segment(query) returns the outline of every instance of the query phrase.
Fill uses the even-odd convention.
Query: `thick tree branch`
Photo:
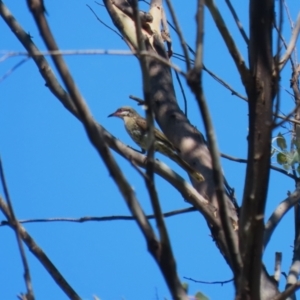
[[[76,107],[73,104],[69,94],[65,91],[56,78],[47,61],[40,52],[30,38],[4,5],[0,0],[0,14],[4,20],[28,52],[30,56],[32,56],[42,76],[46,82],[46,85],[58,100],[77,118],[79,117]],[[183,198],[188,201],[204,214],[208,221],[218,227],[217,219],[213,216],[216,208],[210,204],[187,182],[183,178],[173,171],[164,163],[156,160],[155,163],[155,172],[167,181],[182,194]],[[145,156],[131,149],[113,136],[99,124],[98,125],[104,133],[104,137],[110,148],[111,148],[127,160],[132,159],[141,167],[145,168]],[[59,52],[55,52],[57,56]]]
[[[263,2],[259,0],[250,0],[250,27],[249,60],[251,79],[248,84],[244,84],[248,95],[249,115],[248,159],[245,182],[243,201],[241,209],[239,234],[241,243],[240,246],[243,263],[243,268],[237,292],[239,299],[260,299],[261,291],[262,254],[263,246],[264,216],[268,187],[270,167],[271,142],[272,132],[272,115],[273,99],[275,94],[273,78],[272,35],[274,8],[274,0],[267,0]]]
[[[97,125],[97,124],[92,117],[86,104],[76,86],[66,65],[61,56],[57,55],[52,57],[55,65],[67,89],[76,108],[90,140],[93,145],[96,149],[114,179],[124,198],[131,212],[135,217],[140,228],[147,242],[148,247],[152,254],[158,250],[158,242],[154,232],[141,207],[136,197],[132,188],[127,181],[126,178],[115,161],[104,139],[104,133],[101,127]],[[38,0],[28,0],[28,5],[33,15],[42,36],[49,50],[59,50],[53,37],[45,17],[45,10],[42,1]]]
[[[153,57],[157,55],[164,59],[169,58],[165,50],[161,36],[157,34],[160,30],[159,25],[155,24],[150,26],[153,27],[152,34],[146,33],[149,41],[146,45],[148,53],[156,55],[148,55],[147,59],[149,64],[150,81],[151,91],[151,99],[155,114],[156,120],[168,138],[178,150],[183,159],[186,161],[204,176],[206,180],[201,184],[193,183],[197,190],[210,202],[213,207],[218,207],[212,174],[211,158],[208,149],[202,136],[189,122],[179,108],[176,99],[172,79],[171,71],[168,65]],[[224,236],[223,228],[218,225],[217,227],[211,227],[212,232],[216,239],[217,243],[226,259],[230,258]],[[109,10],[114,9],[109,1],[105,1],[108,3],[106,6],[114,23],[120,31],[125,35],[130,36],[127,32],[124,31],[124,26],[120,21],[119,16]],[[234,206],[228,197],[227,201],[230,206],[230,216],[233,220],[237,218]],[[211,217],[218,219],[217,223],[220,224],[219,215]],[[155,12],[152,7],[150,11],[154,16]]]
[[[153,157],[154,159],[154,123],[151,99],[151,91],[150,78],[147,57],[141,56],[139,60],[142,72],[144,97],[147,109],[146,111],[146,115],[148,131],[149,146],[147,156],[147,163],[145,181],[149,194],[156,221],[160,239],[159,252],[155,257],[158,264],[167,283],[171,293],[174,299],[186,299],[188,298],[177,274],[176,262],[174,257],[168,232],[164,220],[157,192],[155,187],[154,178]],[[138,52],[145,50],[145,46],[139,14],[138,0],[133,1],[133,5],[136,27],[136,33],[138,41]],[[150,6],[150,12],[152,12],[153,22],[154,24],[161,23],[162,1],[153,1]]]

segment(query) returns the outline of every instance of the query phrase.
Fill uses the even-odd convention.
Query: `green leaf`
[[[282,165],[286,164],[288,160],[286,154],[280,152],[280,153],[277,154],[277,160],[278,164]]]
[[[285,139],[281,133],[278,133],[276,141],[277,141],[277,146],[282,150],[286,150],[287,148],[286,140]]]
[[[195,296],[195,299],[198,300],[208,300],[210,299],[203,294],[204,293],[198,292],[197,292]]]

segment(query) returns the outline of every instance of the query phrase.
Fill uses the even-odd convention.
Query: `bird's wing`
[[[147,123],[145,119],[141,117],[139,118],[137,118],[135,119],[136,123],[141,130],[142,132],[142,134],[146,134],[147,132]]]
[[[155,138],[158,142],[162,142],[163,143],[167,146],[174,151],[176,151],[176,149],[174,146],[161,131],[156,128],[154,128],[154,132]],[[140,128],[143,129],[144,133],[146,133],[147,129],[147,123],[145,119],[143,118],[138,118],[137,120],[136,118],[137,126],[138,124]]]
[[[171,149],[174,151],[176,151],[175,147],[174,146],[161,131],[155,128],[154,131],[156,140],[159,141],[163,142],[165,144]]]

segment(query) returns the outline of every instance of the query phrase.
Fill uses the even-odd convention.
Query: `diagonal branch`
[[[7,206],[9,214],[8,220],[10,225],[14,230],[16,235],[18,246],[20,252],[22,263],[23,263],[24,273],[25,284],[27,289],[27,293],[25,297],[26,299],[30,300],[34,300],[34,295],[30,273],[29,265],[26,256],[21,238],[21,226],[16,218],[13,208],[12,201],[11,201],[4,173],[4,171],[1,158],[0,159],[0,179],[4,192],[8,204]]]
[[[240,53],[227,27],[222,16],[219,11],[214,1],[215,0],[206,0],[205,3],[208,8],[209,9],[212,16],[216,25],[219,30],[226,45],[228,50],[230,53],[233,59],[241,77],[243,83],[246,88],[248,85],[249,75],[249,71],[246,66],[245,62]]]
[[[226,4],[228,5],[229,9],[232,14],[235,21],[239,29],[241,34],[245,41],[248,46],[249,42],[249,39],[241,23],[235,10],[230,1],[231,0],[225,0]]]
[[[280,60],[279,65],[279,70],[282,70],[290,57],[295,48],[297,40],[299,36],[300,28],[300,13],[299,13],[297,18],[296,25],[293,30],[291,38],[285,53]]]
[[[281,202],[274,211],[268,220],[265,226],[264,239],[264,248],[266,248],[269,242],[274,231],[279,223],[287,212],[299,201],[300,197],[300,187],[297,187],[295,191],[289,195],[286,199]]]
[[[219,152],[212,122],[202,87],[202,74],[203,42],[203,38],[204,30],[203,26],[204,18],[204,0],[198,0],[197,18],[196,16],[197,24],[197,31],[196,52],[194,68],[190,71],[187,77],[187,81],[197,100],[203,120],[207,135],[208,143],[210,146],[210,152],[212,157],[213,177],[215,183],[215,187],[222,226],[224,228],[226,243],[229,250],[229,259],[235,276],[238,276],[241,266],[241,259],[239,253],[237,236],[233,228],[232,223],[229,217],[227,204],[224,187],[224,180],[219,156]]]
[[[185,41],[178,21],[172,4],[170,0],[166,0],[167,5],[171,15],[173,23],[174,23],[175,30],[179,38],[184,55],[186,64],[186,70],[189,71],[191,67],[191,64],[188,52],[187,45]]]
[[[91,142],[96,149],[114,179],[122,194],[131,212],[135,217],[140,228],[148,244],[149,249],[157,249],[157,241],[155,234],[140,205],[136,198],[133,190],[127,181],[113,157],[104,139],[104,133],[101,127],[97,125],[97,124],[92,117],[87,106],[75,84],[61,55],[52,56],[53,61],[62,79],[78,112],[78,114],[84,126],[88,136]],[[58,50],[58,48],[49,27],[45,17],[45,10],[42,1],[38,0],[28,0],[28,5],[36,22],[42,36],[47,46],[48,50]]]
[[[81,300],[81,298],[60,273],[47,256],[39,246],[35,242],[32,237],[28,234],[24,228],[20,224],[20,234],[22,239],[28,248],[32,253],[44,267],[48,272],[53,279],[57,284],[70,299],[75,300]],[[11,219],[11,215],[7,206],[2,198],[0,196],[0,208],[10,224],[12,224]]]
[[[58,100],[66,107],[69,112],[79,119],[79,116],[76,108],[73,104],[69,94],[67,93],[59,83],[47,61],[23,29],[18,23],[6,7],[0,0],[0,14],[1,16],[28,52],[30,56],[32,56],[34,61],[46,83],[46,85]],[[179,191],[185,199],[197,208],[213,226],[218,227],[218,222],[214,215],[215,210],[214,206],[210,204],[187,182],[179,175],[162,162],[156,160],[154,165],[156,173],[167,181]],[[145,168],[145,156],[131,149],[113,136],[99,124],[98,125],[104,133],[104,137],[110,148],[111,148],[127,160],[132,159],[141,167]]]

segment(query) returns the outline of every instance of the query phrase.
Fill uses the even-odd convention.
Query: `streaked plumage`
[[[108,116],[109,117],[115,116],[120,118],[124,120],[125,127],[127,132],[137,145],[141,147],[143,151],[147,151],[149,140],[147,134],[147,123],[146,119],[142,118],[132,107],[125,106],[118,109],[113,113]],[[203,181],[204,177],[199,173],[195,170],[176,153],[176,149],[173,145],[162,132],[155,128],[154,127],[155,145],[155,150],[163,154],[171,159],[177,163],[189,173],[194,178],[199,181]]]

